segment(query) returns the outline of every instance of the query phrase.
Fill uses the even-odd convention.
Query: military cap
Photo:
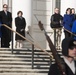
[[[62,54],[66,56],[68,56],[68,49],[71,49],[71,51],[73,47],[76,47],[76,40],[72,38],[66,38],[62,40]]]

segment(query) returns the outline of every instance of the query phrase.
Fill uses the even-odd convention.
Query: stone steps
[[[13,54],[11,53],[11,49],[0,49],[0,75],[18,75],[16,74],[21,75],[47,75],[49,69],[50,63],[50,57],[46,54],[43,52],[39,50],[35,50],[34,53],[34,60],[33,61],[34,61],[33,65],[34,64],[33,68],[35,69],[32,69],[32,55],[32,50],[22,49],[14,49]]]
[[[48,74],[36,73],[10,73],[4,72],[6,73],[0,73],[0,75],[46,75]]]

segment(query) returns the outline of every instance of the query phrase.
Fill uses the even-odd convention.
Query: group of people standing
[[[51,64],[48,74],[49,75],[76,75],[76,58],[75,60],[76,56],[76,36],[72,34],[76,34],[76,20],[75,9],[73,8],[67,8],[66,10],[66,14],[65,12],[64,16],[60,15],[59,10],[58,8],[55,8],[55,12],[51,17],[51,27],[54,28],[64,28],[64,31],[65,37],[62,41],[61,48],[62,46],[62,57],[59,58],[62,59],[63,63],[59,64],[63,67],[63,70],[60,69],[62,68],[60,68],[58,63],[55,62],[54,64]]]
[[[64,30],[65,38],[67,38],[71,36],[73,36],[68,32],[73,32],[74,28],[73,30],[73,25],[76,17],[75,13],[75,9],[73,8],[68,8],[67,7],[66,12],[63,17],[62,15],[61,15],[58,8],[55,8],[55,12],[54,13],[51,17],[51,28],[60,28],[64,27]]]
[[[4,48],[9,48],[11,40],[11,30],[10,30],[4,26],[1,25],[4,24],[10,27],[11,29],[12,27],[12,13],[8,11],[8,5],[6,4],[3,5],[3,9],[4,10],[0,11],[0,28],[1,42],[1,47]],[[25,32],[26,22],[24,17],[22,17],[23,13],[22,11],[18,11],[17,16],[15,19],[15,21],[16,31],[25,37]],[[23,42],[21,41],[25,40],[16,34],[15,37],[16,42],[20,43],[19,44]],[[16,43],[16,45],[17,45],[17,44]]]
[[[59,9],[57,8],[55,8],[55,12],[51,17],[51,27],[54,28],[60,28],[64,27],[65,38],[63,39],[62,44],[62,50],[63,58],[62,58],[64,62],[65,72],[66,74],[64,75],[76,75],[76,60],[75,62],[74,57],[76,57],[76,40],[74,35],[74,38],[70,37],[73,36],[67,31],[74,32],[72,33],[76,34],[76,25],[75,27],[76,23],[76,19],[75,10],[74,8],[70,9],[72,8],[67,8],[66,13],[64,16],[64,18],[61,14],[60,16]],[[11,39],[11,30],[10,30],[4,26],[1,26],[3,24],[4,24],[10,27],[11,29],[12,27],[12,13],[8,11],[8,5],[6,4],[3,5],[3,10],[1,11],[0,12],[0,30],[1,34],[0,32],[1,40],[1,47],[8,48],[9,48]],[[23,15],[23,12],[22,11],[18,11],[17,16],[15,19],[15,21],[16,31],[25,37],[25,31],[26,23],[25,18],[21,15]],[[49,70],[48,75],[60,75],[62,74],[60,69],[59,68],[57,63],[51,65]],[[16,48],[18,43],[20,47],[20,44],[26,39],[21,38],[20,36],[16,34],[15,36],[16,44]]]
[[[75,14],[75,9],[74,8],[70,9],[72,8],[67,8],[66,13],[63,18],[63,25],[65,29],[69,30],[67,31],[66,30],[64,30],[65,36],[65,38],[71,37],[72,36],[71,33],[67,32],[70,31],[71,32],[72,32],[73,27],[72,29],[73,25],[73,23],[74,23],[76,15]]]

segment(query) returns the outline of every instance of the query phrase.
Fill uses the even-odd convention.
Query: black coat
[[[7,26],[12,27],[12,15],[8,10],[7,12],[7,16],[4,11],[0,11],[0,15],[1,21],[2,24],[6,24]],[[7,40],[8,38],[8,41],[11,41],[11,31],[10,30],[3,26],[1,28],[2,33],[2,37],[3,37]]]
[[[63,18],[60,14],[53,14],[51,17],[51,23],[50,24],[51,28],[57,28],[62,27],[60,21],[62,22]]]
[[[62,75],[56,63],[51,65],[49,70],[48,75]],[[76,74],[74,74],[66,63],[65,64],[65,70],[67,75],[76,75]],[[76,61],[75,63],[75,68],[76,66]]]
[[[25,21],[25,18],[22,17],[22,19],[20,17],[17,17],[15,18],[15,26],[16,26],[16,31],[21,34],[21,35],[25,37],[25,27],[26,27],[26,21]],[[15,40],[25,40],[21,37],[19,35],[16,34],[16,36],[15,36]],[[23,29],[23,30],[22,29]],[[22,30],[22,31],[21,30]]]

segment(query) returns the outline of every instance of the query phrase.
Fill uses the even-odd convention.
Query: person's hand
[[[62,23],[61,19],[60,21],[60,25]]]
[[[19,30],[21,31],[25,30],[23,29]]]

